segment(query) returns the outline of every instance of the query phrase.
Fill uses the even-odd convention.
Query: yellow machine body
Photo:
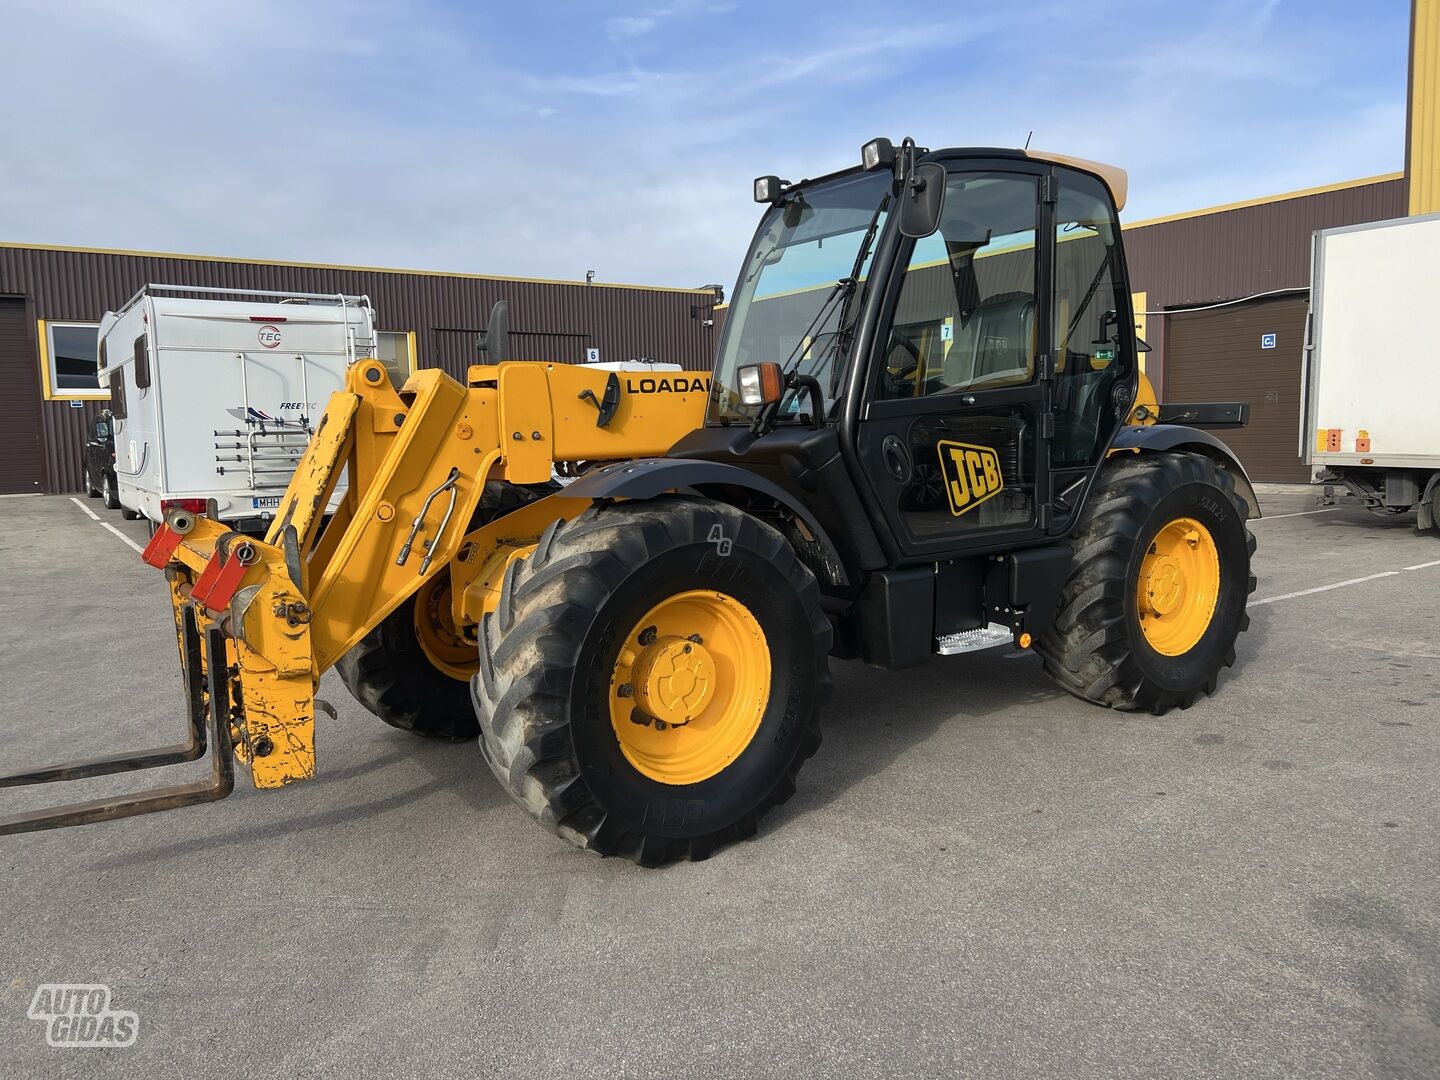
[[[710,381],[704,373],[666,372],[660,378],[534,361],[472,366],[463,385],[439,369],[417,370],[397,392],[380,362],[366,359],[350,368],[346,387],[329,401],[263,541],[246,541],[253,558],[220,610],[196,602],[191,594],[219,550],[241,540],[223,524],[203,517],[193,520],[166,563],[179,630],[182,607],[193,606],[202,630],[219,624],[229,643],[234,755],[261,788],[276,787],[313,777],[315,692],[320,676],[426,582],[448,571],[451,623],[469,641],[484,614],[495,609],[507,565],[527,556],[551,522],[577,517],[590,503],[558,491],[469,530],[487,480],[539,485],[550,480],[555,462],[610,461],[660,455],[702,422]],[[1144,378],[1129,423],[1154,423],[1154,395]],[[345,498],[328,524],[322,513],[343,471],[348,477]],[[611,416],[600,426],[608,386],[620,390]]]
[[[539,485],[550,480],[555,462],[619,460],[659,455],[702,422],[710,379],[704,373],[664,372],[655,377],[547,363],[515,362],[470,368],[465,386],[438,369],[419,370],[396,392],[380,362],[366,359],[350,368],[346,387],[329,401],[263,541],[245,540],[217,521],[202,517],[189,522],[165,563],[179,630],[182,607],[193,606],[202,631],[219,624],[228,639],[235,759],[249,767],[256,787],[275,787],[314,776],[314,694],[320,675],[426,582],[448,571],[453,624],[470,636],[482,615],[495,607],[507,563],[528,553],[549,523],[577,516],[589,503],[557,492],[469,531],[487,480]],[[193,594],[216,556],[235,558],[242,545],[248,564],[219,609],[197,602]],[[346,496],[328,524],[322,514],[343,471],[347,476]]]

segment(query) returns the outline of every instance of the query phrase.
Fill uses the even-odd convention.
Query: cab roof
[[[1110,190],[1117,211],[1123,210],[1128,192],[1128,173],[1119,167],[1073,156],[1038,150],[1022,150],[1024,156],[1036,160],[1040,160],[1065,165],[1095,174],[1102,179]]]

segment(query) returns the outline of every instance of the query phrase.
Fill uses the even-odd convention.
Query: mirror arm
[[[792,372],[787,381],[790,387],[807,392],[812,405],[811,424],[813,429],[818,430],[823,426],[824,418],[824,400],[822,387],[817,379],[812,375]]]

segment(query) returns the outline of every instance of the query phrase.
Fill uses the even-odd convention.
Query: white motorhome
[[[1311,302],[1305,353],[1300,452],[1316,483],[1343,484],[1377,512],[1398,514],[1416,510],[1421,529],[1440,526],[1440,370],[1429,351],[1440,332],[1440,213],[1318,231],[1313,238]]]
[[[195,288],[150,284],[99,323],[100,379],[111,389],[118,493],[122,508],[158,523],[171,505],[207,514],[246,532],[265,530],[332,392],[343,389],[348,365],[375,354],[374,314],[366,297]],[[342,486],[332,500],[332,511],[343,493]]]

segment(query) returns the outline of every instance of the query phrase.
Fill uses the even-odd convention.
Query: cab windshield
[[[827,414],[842,383],[847,350],[846,337],[859,306],[875,244],[886,219],[883,205],[893,182],[889,171],[853,174],[794,192],[782,205],[769,209],[746,257],[727,316],[712,388],[708,420],[722,424],[751,422],[758,408],[740,403],[737,370],[746,365],[771,361],[816,377],[823,388]],[[848,294],[836,294],[836,283],[850,276],[867,233],[872,237],[856,283]],[[780,419],[794,418],[808,399],[791,394],[782,405]]]

